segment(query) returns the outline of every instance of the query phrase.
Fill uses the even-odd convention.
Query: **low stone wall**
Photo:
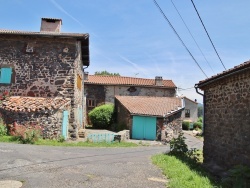
[[[44,112],[14,112],[3,110],[0,111],[0,112],[4,121],[7,125],[9,125],[13,126],[13,125],[15,121],[18,125],[22,125],[28,128],[32,127],[34,125],[39,125],[42,129],[42,137],[45,138],[54,139],[52,138],[57,138],[61,135],[62,135],[61,129],[62,125],[63,114],[62,110],[58,110],[54,112],[50,111]]]

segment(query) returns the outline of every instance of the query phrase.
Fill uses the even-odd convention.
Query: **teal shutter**
[[[62,136],[66,139],[67,139],[68,125],[68,115],[69,115],[68,111],[63,111],[63,115],[62,130]]]
[[[11,80],[12,68],[1,68],[1,72],[0,83],[9,84],[11,83]]]

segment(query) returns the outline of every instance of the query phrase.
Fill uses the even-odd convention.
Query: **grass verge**
[[[167,182],[167,187],[172,188],[213,188],[220,187],[220,185],[214,180],[212,176],[207,173],[200,165],[194,162],[188,158],[184,156],[183,157],[166,154],[157,154],[159,155],[154,155],[152,158],[153,163],[163,170],[164,175],[166,175],[169,180],[168,184]]]
[[[35,141],[34,145],[39,145],[56,146],[74,147],[134,147],[138,146],[138,145],[134,143],[124,142],[114,142],[110,143],[102,142],[98,143],[88,142],[76,142],[72,141],[58,142],[57,140],[41,139],[37,140],[39,141]],[[0,142],[10,142],[19,143],[18,139],[16,137],[10,136],[0,136]]]
[[[10,142],[19,143],[18,139],[16,137],[10,136],[0,136],[0,142]]]
[[[78,142],[68,141],[70,142],[64,141],[66,142],[59,142],[56,140],[39,139],[39,140],[35,142],[35,145],[41,145],[58,146],[67,146],[76,147],[74,146],[81,147],[134,147],[138,146],[137,144],[126,142],[113,142],[109,143],[103,142],[96,143],[90,142],[81,142],[83,141]]]

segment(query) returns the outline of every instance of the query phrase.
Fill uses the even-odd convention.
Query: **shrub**
[[[196,164],[201,163],[203,160],[203,156],[200,150],[195,149],[197,148],[191,148],[189,151],[187,144],[185,143],[185,139],[186,139],[183,135],[185,134],[181,132],[178,136],[177,138],[173,138],[170,142],[170,155],[172,155],[187,158],[192,161]]]
[[[63,143],[65,141],[65,137],[61,135],[60,135],[57,140],[59,142]]]
[[[202,129],[202,122],[195,122],[194,124],[194,128],[197,128]]]
[[[14,126],[11,126],[10,129],[10,133],[11,135],[16,137],[21,143],[26,144],[33,144],[40,138],[41,134],[41,127],[37,125],[31,125],[31,127],[27,128],[26,127],[22,125],[18,125],[17,123],[14,123]]]
[[[185,130],[189,130],[190,126],[189,128],[190,124],[188,121],[183,121],[182,124],[182,129]]]
[[[104,104],[106,105],[102,105],[95,108],[89,112],[89,117],[92,123],[94,128],[103,129],[109,129],[110,127],[113,122],[114,105],[110,104]]]
[[[2,116],[1,118],[1,113],[0,116],[0,136],[4,136],[7,135],[7,128],[3,121]]]
[[[199,117],[197,121],[197,122],[201,122],[202,124],[203,120],[203,117]]]
[[[7,135],[7,129],[5,125],[1,124],[0,125],[0,136],[4,136]]]
[[[180,154],[181,155],[187,153],[188,149],[188,147],[186,143],[185,144],[185,139],[186,139],[183,135],[182,131],[178,136],[177,138],[173,138],[170,142],[170,154],[178,154],[176,155]]]

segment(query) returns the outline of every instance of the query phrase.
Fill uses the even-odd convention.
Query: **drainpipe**
[[[84,79],[85,81],[84,76],[84,72],[86,68],[87,70],[88,66],[85,67],[83,67],[83,75],[82,84],[83,88],[81,89],[83,89],[82,93],[83,91],[82,104],[83,102],[82,109],[82,114],[83,112],[82,117],[82,122],[84,125],[85,126],[81,128],[85,128],[86,120],[85,122],[86,118],[85,115],[86,117],[86,107],[85,109],[86,103],[85,98],[85,94],[84,89],[85,91],[84,83]]]
[[[205,107],[204,109],[205,105],[205,98],[204,94],[200,93],[198,90],[198,86],[196,83],[195,86],[194,86],[196,90],[197,93],[203,97],[203,105],[202,114],[203,118],[202,125],[202,134],[204,134],[204,130],[205,120],[205,112],[204,114]]]

